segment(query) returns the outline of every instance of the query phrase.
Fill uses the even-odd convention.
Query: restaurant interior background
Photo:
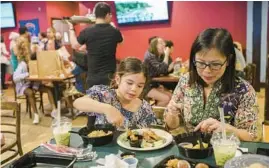
[[[241,43],[245,54],[247,63],[255,62],[257,66],[256,79],[256,84],[255,89],[262,98],[263,113],[262,117],[266,117],[267,123],[269,119],[269,64],[267,60],[269,59],[269,29],[268,25],[269,21],[268,2],[212,2],[169,2],[169,22],[165,23],[159,23],[140,25],[118,26],[115,11],[115,5],[113,1],[107,1],[112,7],[113,22],[120,30],[124,36],[124,44],[119,46],[116,55],[118,59],[122,59],[128,56],[134,56],[142,60],[145,52],[148,46],[148,38],[157,35],[174,42],[175,49],[172,58],[181,57],[186,61],[189,57],[190,47],[197,34],[208,27],[222,27],[228,29],[231,33],[234,40]],[[92,12],[94,5],[98,2],[55,2],[51,1],[27,2],[18,1],[13,3],[16,16],[16,27],[1,29],[1,34],[4,35],[7,48],[9,48],[9,42],[8,37],[10,32],[15,31],[17,32],[19,27],[18,20],[39,19],[40,32],[45,32],[48,27],[52,26],[53,19],[58,20],[65,16],[80,15],[87,15],[89,7]],[[45,140],[51,137],[50,122],[51,118],[45,118],[41,124],[36,126],[32,126],[31,121],[28,116],[23,114],[24,121],[22,121],[22,141],[24,153],[31,150]],[[264,28],[264,16],[262,16],[263,8],[264,3],[267,5],[267,22]],[[75,26],[77,36],[81,30],[89,25],[82,24]],[[35,142],[30,141],[29,134],[37,136]],[[73,124],[79,126],[84,119],[80,121],[74,121]],[[72,52],[70,45],[66,44],[67,49]],[[261,42],[263,40],[264,30],[266,33],[265,41]],[[12,95],[13,91],[9,89],[8,94]],[[264,54],[264,46],[268,48]],[[256,3],[260,3],[258,6]],[[63,31],[58,29],[57,31]]]

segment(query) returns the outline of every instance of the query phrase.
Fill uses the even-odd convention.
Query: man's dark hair
[[[159,36],[153,36],[148,39],[148,43],[150,44],[152,40],[158,37]]]
[[[110,14],[111,12],[111,10],[110,5],[104,2],[100,2],[96,4],[94,9],[94,13],[96,18],[105,18],[107,14]]]
[[[174,45],[172,41],[171,40],[167,40],[165,41],[166,45],[165,46],[169,48],[173,47]]]
[[[42,38],[47,38],[47,33],[45,32],[41,32],[40,34]]]
[[[19,30],[19,34],[22,35],[26,33],[27,31],[28,33],[28,31],[27,27],[23,26],[24,27],[20,27]]]

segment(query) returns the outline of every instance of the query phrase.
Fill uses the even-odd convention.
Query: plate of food
[[[117,141],[118,145],[122,147],[130,150],[141,151],[147,151],[160,149],[165,147],[169,145],[173,140],[173,138],[171,134],[163,130],[159,129],[153,129],[146,128],[142,129],[139,129],[129,130],[123,133],[118,137]]]

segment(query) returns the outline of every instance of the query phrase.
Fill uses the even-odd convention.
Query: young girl
[[[79,98],[74,102],[74,107],[81,111],[88,112],[94,112],[97,117],[95,124],[101,124],[109,122],[119,127],[125,123],[124,127],[128,125],[145,127],[153,123],[155,123],[156,119],[155,115],[150,105],[144,100],[139,99],[139,95],[140,96],[148,79],[146,69],[143,63],[139,59],[133,58],[127,58],[121,62],[115,75],[115,79],[111,82],[111,86],[100,85],[96,85],[90,88],[87,92],[87,96]]]
[[[34,112],[34,118],[33,123],[38,125],[39,121],[39,117],[36,105],[35,94],[37,90],[39,91],[48,93],[49,101],[52,107],[53,107],[53,111],[57,111],[55,105],[53,101],[53,97],[52,93],[50,89],[46,87],[41,85],[39,87],[39,83],[32,83],[24,79],[29,76],[29,74],[27,64],[28,61],[30,56],[29,46],[28,41],[24,38],[19,38],[16,47],[17,52],[17,56],[19,63],[17,68],[13,75],[13,79],[16,85],[16,92],[18,96],[22,95],[26,95],[32,108]]]

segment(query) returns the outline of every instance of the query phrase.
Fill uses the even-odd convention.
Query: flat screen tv
[[[159,0],[154,0],[156,1],[150,0],[140,0],[136,1],[122,0],[117,0],[119,1],[115,1],[116,13],[117,21],[119,25],[143,24],[146,23],[153,23],[168,22],[169,20],[169,16],[168,3],[167,1]]]
[[[15,16],[14,11],[13,5],[12,3],[8,3],[4,2],[5,3],[1,3],[1,28],[12,28],[16,26]]]

